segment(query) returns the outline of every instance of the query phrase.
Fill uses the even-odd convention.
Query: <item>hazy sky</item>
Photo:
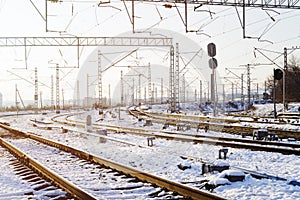
[[[254,47],[265,49],[264,54],[273,59],[278,57],[276,62],[282,66],[283,58],[282,54],[284,47],[300,46],[300,11],[291,9],[263,10],[259,8],[247,8],[246,19],[246,35],[254,39],[243,39],[242,30],[237,12],[234,7],[211,6],[203,6],[194,13],[194,5],[188,5],[188,30],[198,30],[203,34],[186,33],[182,20],[175,7],[166,8],[161,4],[145,2],[136,2],[135,7],[135,28],[145,31],[151,31],[151,28],[158,28],[169,29],[181,33],[194,40],[205,50],[208,43],[213,42],[217,45],[218,72],[223,76],[232,76],[225,73],[225,68],[231,68],[237,74],[246,73],[241,65],[262,63],[266,64],[271,63],[258,52],[253,52]],[[30,1],[0,0],[0,37],[17,36],[21,37],[28,36],[57,36],[64,35],[87,36],[106,36],[111,37],[133,29],[124,4],[120,1],[112,1],[99,7],[97,1],[69,0],[62,3],[48,3],[48,29],[53,32],[45,32],[46,24],[40,13],[45,18],[45,1],[37,0],[32,0],[39,12],[34,7]],[[53,67],[57,63],[66,66],[76,66],[76,48],[62,48],[46,47],[36,48],[27,48],[28,64],[28,69],[23,69],[25,65],[24,58],[24,48],[0,48],[0,76],[1,92],[5,101],[14,100],[15,83],[24,99],[33,99],[34,91],[33,85],[29,83],[34,81],[33,68],[38,67],[40,81],[50,86],[50,76],[55,74]],[[74,81],[79,69],[66,69],[61,71],[62,84],[65,89],[65,99],[71,98],[74,92]],[[253,83],[258,83],[262,85],[266,77],[272,73],[272,66],[256,66],[252,71]],[[80,58],[82,63],[94,48],[89,47],[81,49]],[[40,85],[44,98],[50,98],[49,88]],[[184,18],[184,5],[176,4]],[[300,50],[296,50],[292,53],[300,59]],[[127,2],[127,8],[131,15],[131,3]],[[20,80],[17,76],[24,77],[28,81]],[[242,16],[241,7],[237,9]]]

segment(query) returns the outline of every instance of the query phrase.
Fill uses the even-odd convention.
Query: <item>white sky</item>
[[[241,27],[235,7],[205,6],[200,7],[203,12],[193,12],[194,5],[190,5],[188,10],[189,20],[189,30],[200,30],[209,36],[192,33],[185,33],[185,28],[175,7],[168,9],[159,4],[137,2],[135,6],[135,27],[142,30],[154,28],[160,28],[169,29],[184,34],[197,42],[206,50],[207,43],[214,42],[217,47],[218,71],[223,76],[232,76],[225,73],[225,68],[236,68],[232,70],[238,74],[245,73],[245,70],[237,70],[241,65],[259,63],[270,63],[258,51],[255,58],[253,51],[254,47],[267,49],[273,52],[263,52],[272,59],[280,56],[276,52],[283,53],[284,47],[300,46],[300,11],[281,9],[264,11],[258,8],[247,8],[246,21],[246,36],[260,37],[261,42],[256,39],[243,39]],[[121,33],[132,30],[132,27],[123,3],[119,1],[113,1],[100,7],[97,6],[97,1],[69,1],[62,3],[48,3],[48,30],[62,31],[66,34],[81,36],[115,36]],[[70,66],[76,65],[76,48],[65,48],[44,47],[40,48],[28,48],[28,70],[15,68],[25,68],[24,55],[24,48],[0,48],[0,91],[3,95],[4,101],[14,101],[15,95],[15,84],[17,84],[23,99],[33,99],[34,91],[33,85],[9,73],[12,72],[32,82],[34,78],[33,67],[38,67],[40,81],[50,86],[50,76],[54,75],[53,63]],[[29,1],[0,0],[0,37],[17,36],[21,37],[28,36],[60,36],[59,33],[45,33],[46,27],[45,22]],[[78,69],[66,69],[61,71],[62,85],[65,91],[65,99],[72,98],[74,90],[74,82]],[[266,77],[272,73],[272,66],[259,66],[252,69],[253,84],[258,82],[261,86]],[[45,17],[45,1],[32,0],[41,13]],[[85,59],[94,48],[89,47],[82,49],[81,62]],[[50,99],[50,88],[40,86],[44,99]],[[184,5],[178,4],[178,8],[183,15]],[[276,60],[282,67],[283,55]],[[300,50],[296,50],[292,54],[299,58]],[[131,3],[127,3],[128,9],[131,14]],[[208,10],[216,14],[209,15]],[[274,18],[275,22],[270,19],[269,15]],[[238,8],[241,15],[243,10]]]

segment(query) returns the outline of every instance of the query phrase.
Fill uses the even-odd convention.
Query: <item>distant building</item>
[[[3,100],[2,97],[3,97],[1,92],[0,95],[0,108],[2,108],[2,104]]]

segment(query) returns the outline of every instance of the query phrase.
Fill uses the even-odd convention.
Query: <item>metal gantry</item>
[[[80,47],[89,46],[148,46],[146,47],[153,46],[157,46],[164,47],[172,45],[172,38],[158,37],[0,37],[0,47],[24,47],[25,55],[25,64],[27,69],[27,47],[43,47],[47,46],[64,47],[77,47],[77,67],[79,67],[80,61]]]

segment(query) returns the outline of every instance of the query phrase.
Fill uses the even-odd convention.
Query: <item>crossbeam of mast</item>
[[[23,46],[27,47],[40,46],[70,46],[68,47],[74,46],[78,47],[87,46],[172,46],[172,38],[144,37],[0,37],[0,47],[14,47]]]
[[[246,7],[253,7],[260,8],[268,10],[273,9],[300,9],[300,0],[172,0],[135,0],[136,1],[143,1],[157,3],[167,3],[163,5],[167,8],[171,8],[174,6],[171,4],[175,4],[174,7],[176,7],[178,13],[184,25],[187,32],[195,32],[198,34],[204,34],[197,30],[188,30],[188,4],[195,4],[194,11],[198,11],[196,10],[204,5],[227,6],[242,7],[242,20],[240,19],[241,24],[243,31],[243,38],[255,39],[252,37],[246,36]],[[176,5],[178,3],[184,4],[184,18]],[[132,18],[134,18],[134,12],[133,10]],[[135,1],[129,0],[125,1],[130,1],[134,2]],[[134,23],[132,27],[134,28]],[[238,12],[239,19],[240,17]],[[133,5],[132,7],[134,7],[134,3]],[[255,38],[258,39],[260,38]]]
[[[198,4],[199,6],[206,5],[212,5],[227,6],[244,7],[242,6],[251,7],[265,8],[272,9],[270,8],[290,9],[300,9],[300,1],[298,0],[267,0],[269,1],[261,0],[177,0],[173,1],[167,0],[134,0],[137,1],[143,1],[159,3],[159,2],[166,3],[179,3],[186,4],[184,3],[193,4]],[[132,0],[128,0],[126,1],[130,1]]]

